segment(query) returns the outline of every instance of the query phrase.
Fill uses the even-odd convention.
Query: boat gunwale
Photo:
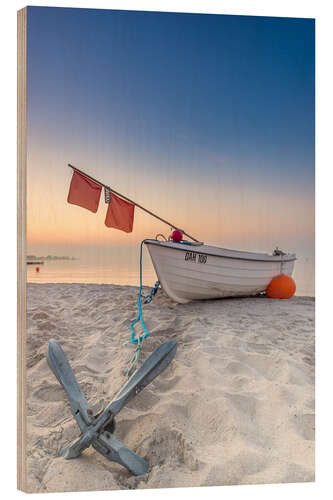
[[[182,247],[177,247],[164,244],[170,242],[147,240],[145,242],[146,245],[152,244],[161,247],[168,248],[174,250],[185,251],[189,251],[194,254],[205,255],[215,257],[246,261],[251,262],[255,261],[260,262],[272,262],[279,263],[292,262],[297,260],[296,255],[294,254],[288,254],[284,255],[289,258],[282,258],[285,256],[279,255],[275,257],[267,254],[262,254],[267,256],[267,258],[249,258],[237,256],[221,255],[203,251],[198,251],[191,249],[198,245],[185,245]],[[220,249],[234,252],[241,252],[243,251],[234,250]],[[295,255],[292,257],[290,256]]]

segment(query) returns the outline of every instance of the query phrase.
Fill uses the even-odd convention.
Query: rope
[[[125,344],[131,343],[133,344],[137,344],[134,354],[131,359],[128,366],[125,371],[125,375],[129,377],[134,370],[135,370],[138,363],[141,351],[143,347],[144,339],[151,335],[150,334],[145,324],[143,316],[142,307],[142,299],[146,303],[150,303],[157,292],[158,288],[160,284],[158,280],[154,286],[151,290],[149,294],[142,298],[142,290],[143,286],[142,281],[142,258],[143,244],[147,241],[157,241],[153,240],[146,239],[141,242],[140,247],[140,285],[137,304],[138,314],[136,319],[130,325],[131,335],[130,340],[125,342]],[[134,327],[140,320],[142,327],[144,331],[144,334],[138,337],[135,337]]]
[[[133,371],[135,371],[137,366],[143,345],[144,341],[144,337],[143,336],[142,340],[138,339],[137,345],[133,355],[131,359],[130,360],[129,365],[125,370],[125,376],[130,377]]]

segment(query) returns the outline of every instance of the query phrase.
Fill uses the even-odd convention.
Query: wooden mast
[[[200,242],[199,241],[187,233],[183,230],[171,223],[149,210],[145,208],[141,205],[125,196],[111,188],[105,184],[89,175],[72,164],[68,164],[68,166],[94,182],[99,185],[109,190],[113,193],[119,196],[125,200],[133,204],[150,215],[154,217],[173,228],[181,231],[185,235],[192,240],[196,242]]]

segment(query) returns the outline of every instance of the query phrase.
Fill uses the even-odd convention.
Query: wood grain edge
[[[17,488],[27,492],[27,446],[26,397],[26,266],[25,262],[26,258],[26,178],[27,156],[27,96],[26,92],[27,86],[27,7],[17,11],[17,229],[18,233],[17,244],[17,369],[18,373],[17,386]]]

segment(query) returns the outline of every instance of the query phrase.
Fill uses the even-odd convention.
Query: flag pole
[[[180,230],[181,232],[195,242],[199,242],[199,241],[184,231],[173,224],[164,219],[132,200],[118,192],[81,170],[72,164],[68,164],[68,166],[94,182],[99,185],[109,190],[113,193],[119,196],[125,200],[133,204],[150,215],[156,218],[162,222],[168,225],[174,229]]]

